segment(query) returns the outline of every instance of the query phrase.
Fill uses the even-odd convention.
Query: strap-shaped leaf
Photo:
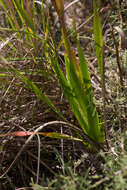
[[[82,85],[84,89],[84,98],[86,95],[87,103],[86,105],[85,105],[87,114],[89,129],[88,135],[92,138],[93,136],[94,140],[96,140],[101,141],[100,136],[101,130],[100,132],[100,127],[99,123],[98,114],[95,106],[93,100],[93,93],[91,81],[90,75],[88,69],[88,65],[85,58],[84,54],[79,42],[78,43],[78,52],[80,68],[82,76],[82,80],[83,84]],[[102,135],[103,137],[103,134]]]
[[[12,0],[15,7],[19,16],[23,23],[25,20],[25,24],[33,30],[31,31],[35,31],[35,29],[34,24],[29,16],[26,11],[21,5],[19,0]]]
[[[73,140],[82,142],[82,140],[78,138],[65,134],[63,134],[56,132],[38,132],[36,133],[33,131],[34,132],[30,131],[16,131],[14,132],[2,134],[0,134],[0,137],[10,136],[14,136],[21,137],[28,136],[36,134],[45,136],[46,137],[52,138],[61,139]]]
[[[101,23],[97,7],[95,1],[94,2],[94,25],[93,23],[94,31],[94,35],[95,45],[96,51],[97,61],[99,69],[100,74],[101,78],[103,74],[103,41],[102,30]]]
[[[30,89],[30,90],[34,91],[35,94],[47,104],[48,104],[49,107],[59,115],[62,119],[66,120],[62,114],[62,113],[57,110],[57,109],[48,97],[49,96],[47,96],[43,93],[42,92],[37,86],[22,74],[20,73],[22,72],[20,72],[15,69],[14,70],[16,74],[17,74],[19,78],[23,80],[23,81]]]

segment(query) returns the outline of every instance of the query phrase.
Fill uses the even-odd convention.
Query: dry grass
[[[126,75],[127,61],[126,59],[127,55],[126,50],[119,49],[119,57],[123,72],[122,75],[124,88],[121,88],[117,64],[116,53],[111,31],[109,31],[106,40],[105,60],[106,68],[106,88],[107,92],[106,97],[106,118],[108,139],[110,147],[109,151],[100,156],[89,153],[80,143],[64,140],[54,140],[44,137],[40,137],[40,141],[35,136],[26,147],[15,164],[11,169],[0,181],[0,189],[13,189],[30,186],[31,178],[36,182],[39,177],[39,185],[44,177],[41,187],[34,187],[34,189],[46,189],[49,183],[49,189],[66,189],[71,188],[67,190],[78,189],[103,189],[107,184],[107,188],[126,189],[126,154],[123,148],[123,138],[122,132],[125,132],[127,124],[126,117],[127,110],[126,93],[127,86]],[[32,47],[31,42],[27,41],[22,33],[20,37],[14,36],[15,32],[2,29],[9,26],[8,22],[6,23],[4,19],[5,15],[5,11],[0,7],[0,36],[0,56],[4,57],[8,60],[8,64],[11,65],[21,71],[43,91],[47,94],[57,108],[62,112],[69,122],[79,126],[66,100],[55,76],[43,54],[43,46],[38,39],[35,43],[36,45],[36,52]],[[30,91],[26,85],[21,81],[1,59],[0,66],[0,134],[7,133],[19,130],[32,130],[49,121],[60,120],[59,116],[54,113],[44,102],[38,99],[34,93]],[[91,70],[92,82],[96,99],[97,110],[101,119],[102,108],[102,104],[100,84],[100,79],[97,73],[97,66],[93,41],[93,36],[91,23],[92,21],[89,9],[83,14],[86,7],[79,2],[71,7],[71,11],[82,12],[82,15],[75,18],[82,45]],[[3,174],[13,161],[27,139],[26,137],[2,137],[0,140],[0,168],[1,166],[0,175]],[[103,30],[106,31],[109,20],[115,25],[120,25],[120,14],[117,7],[110,7],[108,16],[106,6],[102,15],[102,22],[106,20]],[[50,11],[52,21],[51,26],[54,39],[61,39],[59,25],[58,20],[53,9],[49,6],[45,11]],[[73,132],[66,128],[55,126],[45,128],[44,131],[49,131],[53,130],[60,131],[72,134]],[[126,14],[125,7],[121,4],[123,23],[123,29],[126,35],[126,24],[125,20]],[[64,70],[63,47],[58,51],[61,68]],[[71,32],[74,34],[74,24],[70,31],[70,40],[75,48],[74,36]],[[40,172],[38,176],[37,167],[39,156],[38,149],[40,149]],[[40,31],[40,22],[39,17],[36,17],[36,21],[37,30]],[[113,32],[117,41],[120,37],[116,31]],[[70,23],[68,9],[67,17],[68,27]],[[10,41],[3,47],[2,46],[8,40]],[[56,177],[60,172],[63,176]],[[115,164],[119,167],[112,169]],[[85,151],[85,157],[81,156]],[[45,34],[41,31],[40,36]],[[113,151],[115,147],[116,156]],[[120,187],[116,180],[122,185]],[[81,164],[76,164],[78,160]],[[79,177],[79,173],[83,175]],[[51,179],[55,179],[51,183]],[[47,181],[44,186],[44,181]],[[54,26],[54,19],[56,25]],[[1,74],[5,74],[3,77]],[[88,173],[85,175],[82,173]],[[84,183],[84,177],[86,180]],[[106,180],[104,182],[102,178]]]

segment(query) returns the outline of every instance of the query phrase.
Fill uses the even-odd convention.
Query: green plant
[[[31,1],[26,1],[25,3],[21,0],[21,3],[19,0],[13,1],[8,1],[0,0],[0,3],[7,14],[8,22],[10,28],[1,28],[1,30],[4,30],[10,32],[16,32],[17,38],[21,39],[21,37],[23,33],[25,37],[24,42],[24,46],[34,49],[34,52],[31,51],[31,55],[33,60],[34,60],[35,64],[37,64],[36,57],[38,54],[37,50],[38,50],[36,46],[38,41],[41,41],[42,44],[45,44],[45,42],[43,38],[39,36],[37,28],[35,27],[37,18],[36,18],[35,14],[37,10],[36,10],[35,6],[35,2],[34,0],[31,7]],[[48,104],[50,108],[54,110],[63,120],[65,120],[64,116],[61,114],[53,104],[49,98],[37,87],[37,85],[32,82],[26,77],[23,74],[23,72],[20,72],[11,66],[10,66],[9,70],[14,73],[17,73],[18,77],[22,79],[27,86],[41,99]],[[46,30],[45,18],[43,12],[44,14],[43,5],[43,1],[41,4],[41,11],[42,13],[40,15],[41,19],[42,27],[45,32],[45,38],[47,34],[45,30]],[[9,65],[7,61],[2,56],[1,59],[4,63],[7,63],[4,65]],[[7,42],[8,46],[10,42],[10,40],[9,39]],[[0,77],[3,77],[3,75],[0,75]],[[29,71],[27,71],[27,75]],[[6,76],[7,78],[7,73]]]
[[[41,39],[36,30],[34,19],[35,11],[35,0],[32,5],[33,9],[30,8],[30,2],[26,1],[26,10],[24,6],[23,1],[19,2],[19,0],[13,1],[6,5],[2,0],[0,2],[5,10],[7,11],[9,7],[8,19],[12,29],[11,30],[17,31],[18,34],[24,33],[27,41],[30,41],[30,44],[34,49],[36,53],[36,41],[39,39],[44,46],[44,54],[47,60],[51,65],[56,74],[57,78],[59,81],[66,97],[67,98],[72,110],[80,125],[82,130],[82,134],[76,131],[80,142],[81,140],[85,146],[86,145],[89,147],[103,148],[104,142],[104,128],[99,122],[98,114],[94,102],[92,86],[88,66],[84,54],[80,45],[79,40],[77,43],[79,60],[78,61],[73,50],[70,44],[67,33],[64,20],[64,0],[51,0],[58,14],[61,24],[62,37],[64,42],[64,46],[66,51],[65,59],[66,77],[64,75],[59,65],[57,52],[52,38],[49,31],[48,26],[45,21],[45,16],[42,20],[45,39]],[[94,29],[96,53],[99,67],[101,78],[103,77],[102,67],[103,62],[102,57],[102,37],[100,20],[96,5],[94,2]],[[13,68],[12,69],[28,86],[37,96],[43,100],[63,119],[65,119],[52,103],[48,97],[32,82],[27,78],[20,72]],[[44,15],[43,1],[41,4],[43,15]],[[20,25],[24,27],[23,31],[20,30]],[[59,136],[57,132],[56,136],[61,138],[63,137],[59,134]],[[99,34],[98,36],[97,27],[99,27]],[[46,40],[50,37],[50,43]],[[49,137],[53,137],[51,133],[49,133]],[[86,142],[85,136],[88,137]],[[31,11],[27,11],[29,7]],[[69,138],[72,140],[72,137]]]
[[[66,97],[67,98],[72,109],[74,114],[76,117],[82,129],[83,133],[88,135],[92,140],[98,143],[102,143],[102,147],[103,146],[104,140],[104,133],[103,128],[100,124],[99,122],[98,115],[93,99],[93,94],[90,76],[87,63],[85,59],[84,55],[79,42],[78,43],[77,48],[78,46],[78,52],[79,62],[77,59],[74,52],[73,51],[70,44],[67,33],[64,20],[64,1],[57,1],[51,0],[54,5],[54,6],[57,11],[61,24],[62,35],[66,52],[65,58],[66,76],[66,78],[64,75],[59,66],[57,57],[57,53],[55,51],[55,47],[53,43],[53,49],[50,55],[51,59],[51,63],[54,69],[62,87]],[[99,16],[97,12],[97,8],[95,3],[94,6],[94,24],[96,49],[96,53],[98,61],[99,69],[101,77],[103,77],[102,69],[103,65],[102,54],[102,38],[100,21]],[[98,35],[96,28],[99,27],[99,33]]]

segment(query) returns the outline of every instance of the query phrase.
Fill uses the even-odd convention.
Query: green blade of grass
[[[88,69],[88,65],[85,58],[84,54],[80,45],[80,43],[78,43],[78,52],[80,68],[82,76],[83,85],[84,87],[85,93],[87,96],[87,100],[88,104],[84,106],[86,106],[86,109],[87,115],[89,126],[89,130],[88,134],[92,137],[94,137],[99,142],[103,142],[104,140],[104,135],[101,130],[100,127],[99,123],[98,114],[96,110],[96,108],[93,101],[93,93],[91,81],[90,75]]]
[[[21,7],[23,6],[21,5],[19,0],[14,0],[16,1],[12,0],[14,5],[16,9],[18,14],[19,14],[19,16],[23,23],[24,23],[25,20],[25,24],[31,28],[33,32],[34,31],[35,31],[34,23],[33,22],[29,16],[24,8],[25,7]]]
[[[64,120],[66,120],[64,116],[63,117],[62,113],[57,110],[57,109],[48,97],[49,96],[47,96],[43,93],[42,92],[36,85],[22,74],[20,73],[22,72],[20,72],[15,69],[13,69],[20,79],[28,86],[30,90],[34,91],[35,94],[42,100],[47,104],[48,104],[49,107],[54,111]]]
[[[69,83],[66,79],[64,75],[59,66],[57,58],[54,58],[51,54],[51,62],[54,68],[55,73],[57,74],[57,78],[58,78],[64,92],[66,97],[68,100],[73,112],[76,116],[77,119],[81,125],[82,126],[84,126],[83,129],[86,134],[88,132],[85,132],[89,130],[88,129],[87,120],[85,120],[84,115],[80,107],[80,106],[79,102],[75,99],[75,95],[73,93],[72,88]],[[52,55],[55,55],[55,51],[54,54]]]
[[[101,78],[102,78],[103,72],[103,41],[102,30],[101,23],[97,7],[95,1],[94,2],[94,24],[93,22],[94,33],[95,47],[96,51],[97,61],[98,65]]]
[[[57,132],[40,132],[37,134],[42,135],[46,137],[60,139],[65,139],[70,140],[81,141],[82,143],[82,140],[78,138],[76,138],[72,136],[66,134],[62,134]]]
[[[16,27],[14,23],[13,16],[10,15],[11,8],[10,10],[7,5],[4,1],[5,0],[0,0],[0,3],[5,11],[9,22],[12,28],[13,29],[17,28]],[[9,10],[8,11],[8,9],[9,9]]]

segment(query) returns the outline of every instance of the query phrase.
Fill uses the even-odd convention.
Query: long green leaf
[[[83,142],[81,139],[77,138],[74,137],[66,134],[61,133],[63,134],[56,132],[39,132],[35,133],[34,131],[16,131],[14,132],[7,133],[1,134],[0,133],[0,137],[13,136],[23,137],[24,136],[29,136],[35,134],[42,135],[46,137],[52,138],[61,139],[73,140]]]
[[[19,14],[20,18],[24,20],[27,26],[28,26],[33,30],[31,31],[35,31],[35,29],[33,21],[32,21],[30,17],[29,19],[29,16],[24,8],[25,7],[22,7],[19,0],[14,0],[16,1],[12,0],[16,9],[18,14]]]
[[[88,104],[86,105],[86,109],[88,121],[89,127],[89,133],[87,133],[91,136],[89,137],[93,137],[100,142],[103,142],[104,140],[104,135],[101,130],[99,123],[98,114],[95,106],[93,100],[93,93],[91,81],[90,75],[88,69],[88,65],[85,58],[84,54],[80,45],[80,43],[78,43],[78,51],[79,61],[82,77],[83,83],[82,85],[85,91],[85,92],[87,99]]]
[[[5,0],[0,0],[0,3],[5,11],[9,22],[12,28],[12,29],[16,29],[16,27],[14,23],[14,21],[10,14],[10,11],[12,10],[8,10],[7,4],[3,1]]]
[[[39,132],[38,134],[48,137],[52,138],[61,139],[73,140],[77,141],[81,141],[82,143],[82,140],[78,138],[76,138],[72,136],[66,134],[62,134],[57,132]]]
[[[81,110],[79,102],[76,100],[75,95],[74,95],[71,87],[67,80],[66,80],[64,75],[59,66],[57,58],[55,60],[55,58],[51,56],[51,62],[57,75],[57,79],[58,78],[64,92],[66,97],[68,100],[73,112],[75,115],[81,126],[85,126],[83,128],[83,130],[86,134],[88,130],[87,120],[85,120],[83,111]],[[56,53],[52,54],[55,55],[55,54]]]
[[[34,91],[35,94],[47,104],[48,104],[49,107],[54,111],[64,120],[66,120],[64,116],[63,117],[62,113],[57,110],[57,109],[48,97],[43,93],[42,92],[36,85],[22,74],[20,73],[22,72],[20,72],[15,69],[14,70],[20,79],[22,79],[25,84],[28,85],[29,89],[30,87],[30,90]]]
[[[101,23],[97,7],[95,1],[94,2],[94,25],[93,23],[94,31],[94,35],[95,45],[96,51],[97,61],[98,65],[101,78],[102,78],[103,72],[103,41],[102,30]]]

